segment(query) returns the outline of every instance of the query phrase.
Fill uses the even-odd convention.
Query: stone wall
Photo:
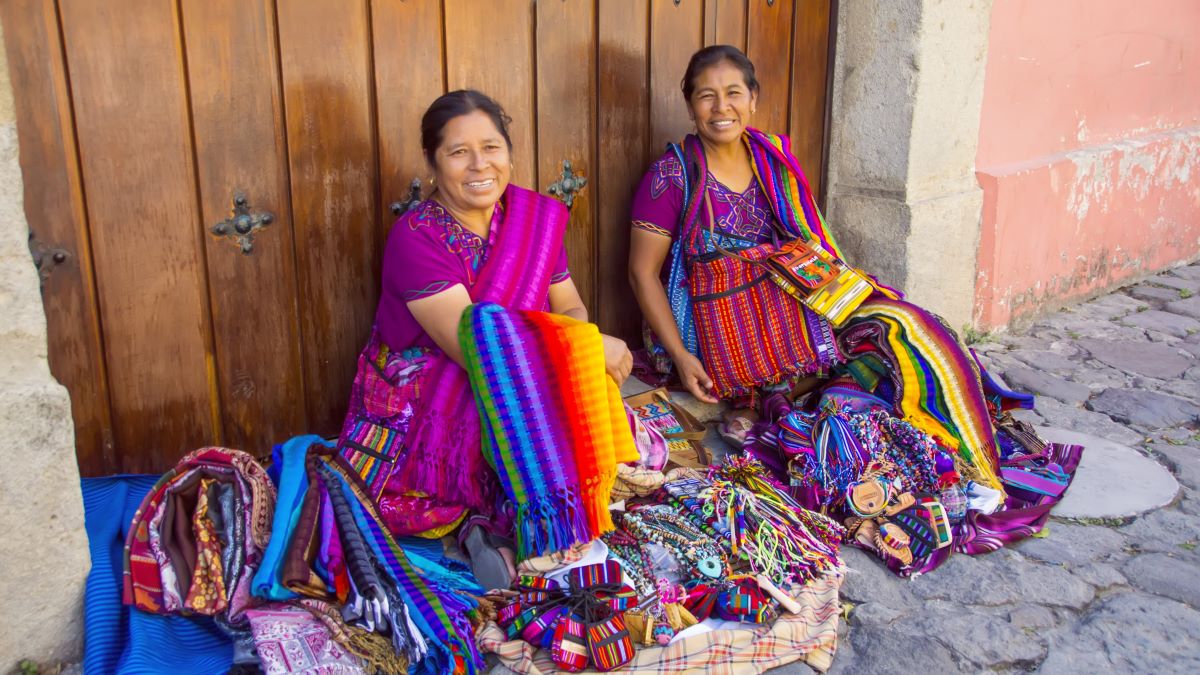
[[[895,0],[884,3],[844,0],[840,2],[832,100],[827,204],[829,220],[850,261],[906,292],[911,300],[944,316],[957,329],[972,321],[982,198],[975,171],[991,0]]]
[[[0,671],[7,671],[25,657],[40,662],[67,661],[79,658],[82,644],[82,596],[89,558],[75,453],[70,401],[66,389],[54,380],[48,367],[46,323],[39,288],[39,280],[29,252],[12,90],[0,31],[0,435],[5,439],[0,448],[0,593]]]

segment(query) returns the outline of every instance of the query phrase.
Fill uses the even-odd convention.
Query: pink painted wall
[[[985,194],[976,291],[976,321],[993,328],[1122,283],[1200,254],[1200,3],[1195,0],[994,0],[976,173]]]

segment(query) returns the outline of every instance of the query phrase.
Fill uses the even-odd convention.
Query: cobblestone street
[[[1013,547],[979,557],[955,556],[936,572],[910,581],[896,578],[861,550],[843,549],[850,570],[842,593],[848,616],[832,673],[937,672],[1195,672],[1200,662],[1200,442],[1200,265],[1183,267],[1036,321],[1028,330],[986,338],[974,346],[991,369],[1013,387],[1038,394],[1037,412],[1018,415],[1038,425],[1087,433],[1136,448],[1169,469],[1180,483],[1180,494],[1170,505],[1133,518],[1067,520],[1052,516],[1047,537],[1027,540]],[[792,665],[776,673],[809,673],[806,666]]]

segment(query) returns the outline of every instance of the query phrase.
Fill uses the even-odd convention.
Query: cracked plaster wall
[[[985,197],[978,269],[976,323],[989,328],[1018,322],[1194,258],[1200,251],[1200,33],[1200,5],[1190,0],[1156,0],[1134,4],[1105,0],[1009,0],[996,4],[992,19],[978,158],[979,178]]]

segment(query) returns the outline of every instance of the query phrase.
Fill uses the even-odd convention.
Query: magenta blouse
[[[375,322],[380,339],[393,350],[403,350],[412,347],[436,347],[435,343],[409,311],[408,302],[439,293],[459,284],[471,291],[503,221],[503,204],[498,203],[494,212],[488,240],[482,238],[457,222],[449,212],[434,200],[426,200],[416,206],[417,214],[405,226],[397,222],[390,232],[384,253],[381,296],[378,304]],[[558,283],[569,278],[568,261],[565,249],[561,243],[550,283]]]

